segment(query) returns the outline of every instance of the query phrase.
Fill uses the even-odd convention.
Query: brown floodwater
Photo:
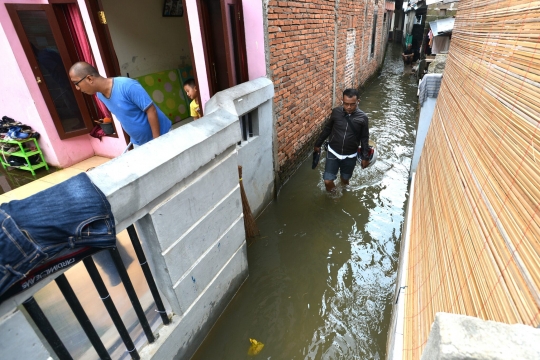
[[[359,107],[369,115],[371,137],[378,144],[379,158],[374,166],[366,170],[356,168],[349,187],[341,188],[334,194],[326,193],[322,180],[324,158],[315,170],[311,170],[311,158],[307,159],[280,192],[277,200],[271,203],[257,221],[262,235],[248,247],[249,277],[214,327],[194,357],[200,359],[384,359],[386,355],[386,341],[393,301],[400,240],[406,199],[410,164],[415,137],[416,79],[404,73],[400,44],[389,44],[382,72],[361,94]],[[255,357],[248,355],[250,337],[264,343],[262,351]]]

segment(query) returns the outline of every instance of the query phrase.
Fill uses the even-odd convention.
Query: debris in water
[[[254,356],[259,354],[263,348],[264,346],[264,344],[254,339],[251,339],[250,337],[249,341],[251,342],[251,345],[248,351],[248,355]]]

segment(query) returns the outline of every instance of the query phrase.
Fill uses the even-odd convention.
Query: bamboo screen
[[[540,1],[479,1],[465,0],[460,2],[442,86],[416,176],[413,204],[405,309],[404,358],[419,359],[426,342],[436,312],[458,313],[508,323],[519,323],[535,326],[540,325],[540,129]]]

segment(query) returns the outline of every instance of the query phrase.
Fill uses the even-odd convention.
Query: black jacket
[[[337,107],[332,110],[330,118],[316,142],[314,147],[321,147],[325,139],[330,135],[329,142],[329,146],[336,152],[341,155],[350,155],[356,153],[360,143],[363,150],[362,159],[368,159],[368,143],[369,139],[368,118],[364,112],[357,108],[355,112],[349,116],[355,131],[351,129],[346,119],[346,113],[342,107]]]

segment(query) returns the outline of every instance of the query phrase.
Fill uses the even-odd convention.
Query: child
[[[190,115],[194,120],[199,119],[202,115],[199,105],[197,102],[198,92],[198,90],[194,79],[189,79],[185,81],[184,85],[184,89],[188,97],[192,100],[190,104]]]

